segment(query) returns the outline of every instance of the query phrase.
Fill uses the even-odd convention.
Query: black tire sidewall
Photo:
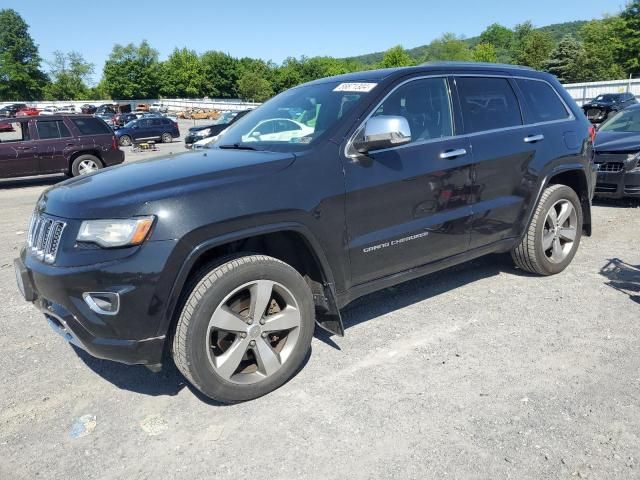
[[[538,219],[535,232],[535,254],[539,265],[544,269],[545,273],[553,275],[561,272],[566,269],[573,259],[578,249],[582,234],[583,220],[582,207],[579,199],[574,190],[566,186],[562,186],[556,190],[546,199],[541,212],[541,218]],[[549,260],[543,250],[542,239],[542,235],[545,225],[546,216],[552,206],[557,202],[564,199],[571,202],[576,212],[578,218],[578,222],[575,240],[571,251],[563,261],[558,263],[554,263]]]
[[[310,291],[305,281],[292,267],[274,260],[262,260],[237,266],[216,280],[200,300],[193,312],[187,332],[187,355],[190,372],[197,388],[210,397],[226,402],[236,402],[256,398],[272,391],[283,384],[296,373],[302,364],[309,350],[315,324],[313,303]],[[215,310],[229,293],[240,286],[263,278],[283,284],[293,295],[298,303],[301,315],[301,330],[294,350],[285,364],[269,378],[252,385],[240,385],[229,382],[218,375],[209,362],[205,342],[209,319]]]
[[[99,169],[103,168],[103,165],[100,159],[93,155],[87,154],[83,154],[75,158],[72,163],[71,170],[72,176],[78,176],[80,175],[79,171],[79,167],[80,163],[84,160],[91,160],[95,162]]]

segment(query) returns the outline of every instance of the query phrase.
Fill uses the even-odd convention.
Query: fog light
[[[102,315],[116,315],[119,310],[120,302],[118,293],[106,292],[85,292],[83,295],[83,299],[92,311]]]

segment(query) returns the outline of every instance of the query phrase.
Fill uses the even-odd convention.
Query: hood
[[[184,196],[197,191],[214,189],[272,174],[288,167],[295,159],[295,155],[288,153],[214,149],[201,152],[187,153],[121,165],[65,181],[45,191],[38,204],[38,209],[52,215],[72,219],[107,218],[120,218],[149,213],[149,204],[163,199]]]
[[[640,151],[640,133],[630,132],[620,132],[598,131],[596,135],[595,148],[596,152],[623,152]]]
[[[189,128],[189,132],[195,132],[203,130],[209,128],[215,127],[217,125],[213,124],[210,124],[206,125],[200,125]]]

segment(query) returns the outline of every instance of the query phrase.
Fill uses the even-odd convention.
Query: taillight
[[[592,143],[595,143],[596,133],[596,129],[592,124],[589,128],[589,136],[591,140]]]
[[[120,148],[119,147],[116,136],[114,136],[116,135],[112,136],[112,149],[116,150]]]

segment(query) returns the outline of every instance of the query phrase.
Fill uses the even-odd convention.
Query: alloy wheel
[[[301,313],[295,298],[288,289],[279,283],[268,280],[256,280],[235,289],[221,302],[212,315],[207,330],[206,347],[210,365],[218,375],[228,382],[239,384],[253,384],[268,378],[281,368],[291,355],[298,339],[301,325]]]
[[[573,247],[577,234],[577,230],[578,220],[576,211],[572,203],[565,199],[561,199],[554,204],[547,213],[542,234],[542,248],[547,258],[553,263],[560,263],[569,255]]]
[[[91,173],[96,171],[99,170],[99,167],[95,161],[88,159],[80,162],[78,166],[78,171],[79,175],[83,175]]]

